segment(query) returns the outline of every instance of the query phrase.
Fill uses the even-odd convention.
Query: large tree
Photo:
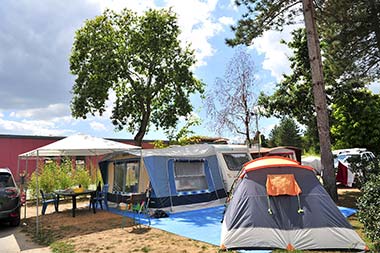
[[[360,77],[363,78],[378,79],[380,76],[380,1],[376,0],[355,0],[335,1],[319,0],[317,11],[318,24],[320,28],[322,36],[329,45],[329,54],[332,60],[339,61],[335,65],[342,73],[344,78]]]
[[[261,93],[259,99],[259,105],[264,108],[265,116],[273,116],[280,118],[287,116],[292,118],[301,124],[306,126],[306,132],[304,132],[305,145],[304,148],[308,150],[315,150],[319,151],[319,146],[317,124],[315,114],[315,110],[311,72],[306,35],[306,29],[300,28],[292,32],[292,40],[288,42],[282,40],[282,43],[288,46],[292,50],[292,54],[289,58],[291,69],[291,73],[287,74],[283,74],[282,80],[276,84],[276,89],[273,94],[267,94]],[[325,83],[328,88],[327,91],[331,93],[331,88],[337,85],[329,65],[324,64]],[[331,104],[331,99],[329,99],[327,104]]]
[[[213,127],[219,134],[225,130],[244,136],[247,144],[251,147],[252,141],[250,136],[253,126],[252,116],[257,116],[258,111],[253,110],[257,100],[254,91],[255,87],[254,64],[252,57],[248,53],[244,47],[239,47],[227,67],[225,73],[224,78],[217,78],[214,89],[208,90],[206,100],[207,110],[212,120],[211,124]]]
[[[328,96],[328,103],[330,110],[332,141],[334,148],[363,147],[378,153],[380,149],[377,144],[380,139],[380,117],[379,96],[374,94],[368,90],[365,85],[366,78],[363,80],[356,78],[339,78],[342,74],[339,67],[340,61],[331,61],[331,57],[328,53],[330,44],[323,42],[324,59],[324,73]],[[261,94],[259,98],[259,103],[265,110],[266,116],[275,116],[280,118],[285,115],[294,118],[299,122],[305,125],[308,132],[304,133],[305,147],[311,149],[318,150],[317,142],[314,141],[316,136],[318,139],[315,119],[312,92],[311,72],[307,49],[306,34],[304,29],[299,29],[292,32],[292,41],[284,43],[292,50],[293,54],[289,58],[292,70],[290,74],[283,74],[283,80],[276,85],[276,89],[274,93],[270,95]]]
[[[332,110],[333,122],[331,131],[335,141],[334,147],[338,148],[357,147],[366,148],[378,154],[380,153],[380,149],[379,145],[380,139],[380,96],[371,92],[359,82],[353,80],[340,88],[340,92],[334,96],[334,102],[332,105]]]
[[[269,143],[272,147],[281,146],[288,146],[301,147],[302,143],[301,138],[299,127],[297,125],[295,121],[289,118],[285,117],[280,121],[279,125],[275,125],[275,126],[270,133],[269,138]]]
[[[314,4],[312,0],[302,0],[302,6],[300,1],[296,0],[237,0],[237,4],[243,4],[247,7],[247,11],[234,29],[236,37],[231,40],[227,40],[227,43],[231,45],[242,44],[251,44],[253,39],[261,35],[265,31],[271,29],[280,29],[286,24],[293,23],[295,14],[303,13],[307,35],[309,57],[311,68],[313,87],[313,93],[321,153],[321,160],[324,167],[323,181],[326,189],[334,200],[337,200],[337,195],[331,148],[330,131],[325,89],[323,77],[322,64],[318,33],[316,28]]]
[[[113,107],[111,119],[114,125],[120,130],[125,128],[135,134],[135,144],[140,145],[151,124],[158,128],[168,129],[176,125],[179,116],[187,116],[193,109],[189,99],[190,94],[197,92],[203,92],[203,84],[195,78],[190,68],[195,64],[194,52],[189,45],[182,47],[179,38],[180,32],[175,14],[169,10],[150,10],[140,16],[129,10],[125,9],[120,13],[116,13],[107,9],[102,15],[86,21],[83,27],[76,32],[75,38],[70,59],[70,71],[77,76],[72,90],[73,96],[71,105],[73,117],[86,118],[88,114],[95,115],[98,111],[101,115],[106,109],[106,102],[109,98],[112,90],[116,95],[116,100]]]

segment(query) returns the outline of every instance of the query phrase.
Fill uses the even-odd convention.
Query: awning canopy
[[[76,134],[55,142],[47,145],[27,152],[19,155],[20,158],[37,157],[37,156],[46,157],[69,156],[93,156],[104,155],[109,153],[130,150],[136,150],[141,149],[141,147],[122,143],[105,139],[82,134]]]

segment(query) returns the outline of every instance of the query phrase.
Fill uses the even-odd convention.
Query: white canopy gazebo
[[[37,187],[36,192],[39,192],[38,185],[38,161],[40,157],[59,157],[82,156],[99,156],[115,152],[119,152],[129,150],[137,150],[141,149],[141,147],[104,139],[83,134],[76,134],[47,145],[24,153],[19,155],[19,159],[29,159],[29,158],[37,160],[36,166],[37,178]],[[37,196],[36,215],[36,232],[38,235],[38,198]]]
[[[105,139],[82,134],[76,134],[47,145],[24,153],[19,155],[19,158],[38,157],[46,157],[69,156],[98,156],[120,151],[140,149],[141,147],[136,146],[122,143]]]

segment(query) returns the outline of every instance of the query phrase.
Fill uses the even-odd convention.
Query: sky
[[[206,90],[214,86],[216,78],[223,77],[227,65],[236,50],[225,45],[225,39],[234,37],[230,28],[241,16],[242,10],[233,5],[233,0],[188,0],[184,1],[172,0],[120,0],[116,1],[98,0],[2,0],[0,9],[0,134],[57,136],[66,136],[78,133],[84,133],[99,137],[132,139],[134,135],[126,131],[116,131],[109,118],[111,112],[112,98],[107,104],[109,105],[104,115],[75,120],[71,115],[70,104],[72,96],[71,91],[75,78],[69,71],[69,59],[74,37],[75,31],[82,27],[85,21],[101,14],[107,8],[118,11],[124,8],[131,9],[141,14],[149,8],[170,8],[177,13],[179,26],[182,32],[180,39],[191,44],[196,53],[197,64],[194,68],[195,76],[206,84]],[[275,83],[281,79],[282,74],[290,71],[288,58],[290,51],[283,45],[278,42],[282,39],[290,40],[290,31],[295,27],[286,27],[283,32],[270,31],[254,41],[249,51],[255,63],[258,86],[257,95],[261,90],[270,95],[273,90]],[[207,116],[204,104],[199,95],[193,95],[191,99],[195,114],[202,120],[202,125],[191,129],[198,135],[219,136],[209,126],[210,120]],[[259,118],[259,130],[267,135],[278,121],[274,119]],[[153,127],[144,139],[167,139],[162,130],[155,131]],[[222,136],[235,140],[242,138],[225,131]]]

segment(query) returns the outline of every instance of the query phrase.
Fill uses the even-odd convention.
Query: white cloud
[[[218,19],[220,23],[224,25],[229,26],[235,23],[234,19],[232,17],[228,17],[225,16],[221,17]]]
[[[57,128],[54,122],[45,121],[31,120],[27,120],[17,121],[7,120],[0,118],[0,132],[4,133],[19,134],[26,134],[26,133],[34,135],[44,135],[42,136],[53,135],[57,136],[60,135],[68,135],[73,133],[73,130]]]
[[[268,31],[264,33],[262,37],[255,39],[251,48],[253,48],[260,54],[264,54],[264,60],[262,65],[263,69],[270,70],[271,74],[277,81],[281,81],[283,73],[288,74],[290,71],[290,63],[288,57],[292,55],[291,50],[285,45],[280,43],[281,40],[290,41],[291,39],[291,32],[298,28],[302,25],[292,25],[290,26],[286,26],[282,32],[276,31]]]
[[[212,12],[216,9],[217,0],[211,0],[207,1],[193,0],[181,1],[175,0],[166,0],[166,7],[172,7],[173,11],[178,14],[178,23],[182,31],[180,39],[184,42],[191,42],[192,48],[196,50],[197,66],[206,65],[205,58],[213,55],[216,51],[208,40],[223,30],[222,24],[213,19]],[[196,11],[196,15],[194,15],[194,11]]]
[[[369,89],[374,93],[376,94],[380,94],[380,82],[374,82],[369,85]]]
[[[90,126],[93,130],[98,131],[103,131],[107,130],[106,126],[102,123],[96,121],[92,121],[91,123],[90,121]]]
[[[50,120],[58,118],[66,117],[70,117],[70,113],[69,106],[66,104],[51,104],[44,108],[36,108],[23,110],[19,110],[14,112],[11,112],[10,116],[12,117],[19,118],[31,118],[37,120]]]
[[[106,1],[102,0],[87,0],[91,3],[99,4],[98,5],[101,11],[103,11],[106,9],[110,9],[116,11],[120,11],[126,8],[130,9],[138,13],[141,13],[145,11],[150,8],[156,8],[155,1],[153,0],[146,0],[142,1],[136,0],[123,1],[117,0],[110,0]]]
[[[235,10],[233,11],[238,11],[238,7],[235,3],[235,0],[230,0],[228,6],[228,8]]]
[[[216,8],[218,1],[216,0],[189,0],[185,1],[171,0],[165,0],[162,5],[158,5],[154,0],[144,1],[135,0],[123,1],[119,1],[113,0],[109,1],[99,0],[87,0],[91,3],[94,3],[98,5],[100,10],[103,11],[107,8],[117,11],[127,8],[135,11],[140,14],[151,8],[171,8],[176,14],[177,12],[178,21],[181,31],[180,39],[185,44],[191,43],[192,48],[196,51],[197,65],[198,66],[206,65],[205,58],[213,55],[216,51],[208,40],[223,30],[223,26],[228,26],[233,22],[232,18],[227,17],[223,17],[218,20],[214,20],[212,13]],[[196,15],[194,15],[194,11],[196,11]]]
[[[271,125],[262,126],[264,127],[259,127],[260,132],[267,137],[269,137],[269,135],[272,130],[277,124],[269,124]]]
[[[99,15],[107,8],[119,11],[126,7],[140,13],[150,8],[172,7],[173,11],[177,13],[178,21],[182,34],[180,39],[184,42],[189,42],[195,50],[198,62],[197,66],[206,65],[206,58],[212,56],[216,51],[210,41],[217,35],[222,32],[234,21],[225,15],[218,17],[217,8],[224,8],[218,0],[190,0],[186,1],[164,0],[130,0],[126,1],[114,0],[93,0],[64,2],[57,0],[32,2],[25,0],[15,1],[7,0],[1,3],[5,7],[0,9],[0,22],[6,25],[0,26],[0,75],[2,82],[0,109],[0,132],[19,134],[61,135],[75,132],[65,128],[84,126],[89,130],[89,126],[100,131],[110,129],[109,125],[115,94],[111,92],[109,99],[106,103],[106,110],[102,116],[89,117],[86,121],[82,119],[72,119],[69,102],[72,96],[71,91],[75,77],[69,74],[69,58],[75,30],[83,26],[85,20]]]

